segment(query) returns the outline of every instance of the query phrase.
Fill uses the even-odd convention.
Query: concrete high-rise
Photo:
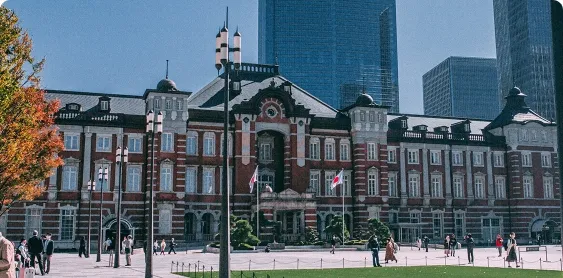
[[[365,87],[366,92],[379,104],[390,106],[390,112],[399,112],[396,21],[395,0],[318,0],[314,1],[298,0],[259,0],[259,62],[269,64],[279,63],[281,73],[323,101],[334,107],[351,105],[357,96],[344,99],[341,95],[343,86],[349,88],[354,85]]]
[[[464,57],[449,57],[432,69],[423,75],[424,115],[463,117],[469,118],[486,119],[490,120],[496,117],[500,108],[500,102],[498,96],[496,61],[495,59]]]
[[[552,34],[550,18],[551,7],[549,0],[493,0],[494,12],[498,74],[499,99],[503,101],[509,90],[515,86],[519,87],[528,97],[527,102],[532,109],[547,119],[555,119],[555,97],[554,80]]]

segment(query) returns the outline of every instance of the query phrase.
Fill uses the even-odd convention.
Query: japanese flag
[[[334,189],[338,184],[342,184],[343,180],[343,170],[341,170],[339,174],[335,176],[333,180],[331,185],[331,189],[334,190]]]
[[[257,166],[256,168],[253,175],[252,176],[249,182],[250,192],[251,193],[252,193],[254,184],[257,180],[258,168]]]

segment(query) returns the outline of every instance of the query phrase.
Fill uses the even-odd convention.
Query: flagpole
[[[261,184],[257,183],[256,191],[257,197],[257,208],[256,225],[256,234],[259,240],[260,231],[259,228],[259,210],[260,212],[259,203],[259,193],[260,185]]]
[[[345,193],[344,184],[344,178],[343,167],[341,171],[342,173],[342,179],[343,179],[341,184],[342,192],[342,214],[343,212],[342,219],[343,223],[342,231],[343,235],[342,240],[342,245],[344,245],[345,233],[345,201],[344,197]]]

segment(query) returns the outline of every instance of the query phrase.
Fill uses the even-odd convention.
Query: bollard
[[[364,267],[367,267],[367,257],[365,257],[364,260]]]
[[[506,268],[506,261],[504,257],[503,260],[503,268]]]
[[[240,278],[243,278],[243,271],[241,270],[240,274]]]
[[[178,272],[179,267],[179,263],[177,260],[176,265],[176,272]]]
[[[174,262],[172,261],[171,265],[171,269],[170,271],[172,274],[173,270]]]
[[[254,271],[252,274],[252,278],[256,278]]]
[[[542,261],[541,256],[539,262],[540,260],[540,270],[542,270]]]
[[[563,261],[560,257],[560,270],[563,271]]]
[[[322,257],[320,261],[321,264],[320,269],[323,269],[323,262]]]
[[[344,265],[344,259],[343,257],[342,262],[343,268],[345,268]]]
[[[275,271],[275,262],[276,262],[274,258],[273,263],[273,268]]]
[[[212,265],[210,270],[211,274],[211,278],[213,278],[213,267]]]
[[[447,258],[445,255],[444,259],[445,267],[447,264]]]
[[[204,278],[205,276],[205,265],[203,265],[202,270],[202,277]]]
[[[458,255],[458,266],[460,266],[461,265],[460,258]]]
[[[197,262],[198,270],[199,272],[200,263],[199,259]]]
[[[425,265],[428,266],[427,261],[427,256],[425,256]]]
[[[297,269],[299,269],[299,259],[297,259]]]
[[[182,262],[182,276],[184,273],[184,262]]]
[[[407,257],[405,257],[405,266],[408,266],[407,259]]]
[[[490,267],[489,261],[489,257],[487,257],[487,267]]]
[[[190,276],[191,270],[191,263],[189,263],[188,266],[188,278]]]
[[[251,268],[251,260],[249,260],[249,265],[248,269],[250,272]]]

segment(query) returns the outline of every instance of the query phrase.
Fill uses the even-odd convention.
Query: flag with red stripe
[[[258,171],[258,167],[256,167],[256,168],[253,175],[252,176],[249,182],[250,192],[251,193],[252,193],[254,185],[257,180]]]

